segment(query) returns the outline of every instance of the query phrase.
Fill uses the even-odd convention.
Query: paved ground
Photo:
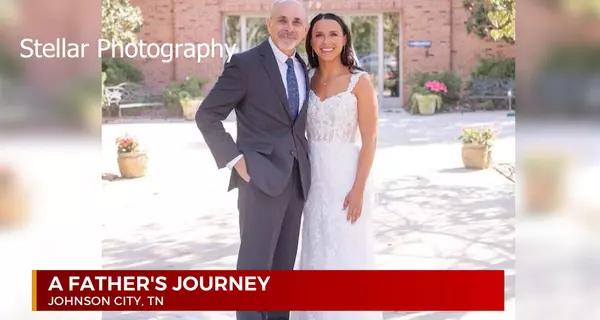
[[[506,112],[489,113],[480,112],[465,114],[450,114],[422,117],[396,113],[382,113],[379,146],[374,170],[380,189],[380,204],[377,210],[376,232],[378,240],[377,261],[381,269],[507,269],[506,303],[511,307],[514,294],[513,280],[514,264],[514,184],[493,170],[469,171],[462,168],[460,145],[457,139],[463,126],[490,125],[501,131],[494,154],[498,162],[514,162],[514,118],[506,118]],[[194,122],[165,123],[111,124],[103,127],[103,172],[117,172],[114,148],[115,136],[128,132],[140,138],[149,152],[150,162],[148,177],[139,180],[104,182],[104,226],[103,261],[106,269],[233,269],[238,246],[237,214],[235,207],[235,193],[226,193],[228,170],[218,171]],[[232,312],[158,313],[107,313],[102,318],[107,320],[152,319],[234,319]],[[514,319],[513,313],[399,313],[387,312],[385,319],[485,319]],[[227,130],[234,131],[234,122],[226,122]]]

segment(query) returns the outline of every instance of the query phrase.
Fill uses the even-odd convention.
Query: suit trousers
[[[238,255],[237,270],[292,270],[296,259],[304,200],[298,164],[295,159],[293,169],[288,183],[282,193],[276,197],[269,196],[252,184],[252,176],[249,182],[242,181],[238,189],[238,200],[239,220],[241,243]],[[289,311],[268,312],[237,312],[237,320],[289,319]]]

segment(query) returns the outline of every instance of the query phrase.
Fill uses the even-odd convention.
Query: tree
[[[496,41],[501,40],[513,44],[516,42],[515,27],[516,6],[515,5],[516,0],[463,0],[463,7],[469,12],[469,16],[466,22],[466,26],[468,34],[474,34],[483,39],[492,39]]]
[[[136,33],[139,31],[143,23],[143,19],[141,11],[139,7],[134,7],[129,0],[102,0],[102,15],[101,38],[107,40],[112,41],[116,44],[120,45],[136,41],[137,39]]]

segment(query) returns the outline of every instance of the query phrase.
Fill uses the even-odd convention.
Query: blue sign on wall
[[[427,48],[431,47],[431,41],[408,41],[408,46],[411,47],[425,47]]]

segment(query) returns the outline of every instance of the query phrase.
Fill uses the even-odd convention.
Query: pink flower
[[[442,92],[447,93],[448,90],[446,86],[443,82],[435,80],[431,80],[433,81],[429,81],[424,85],[425,87],[426,88],[432,92],[437,93]]]

